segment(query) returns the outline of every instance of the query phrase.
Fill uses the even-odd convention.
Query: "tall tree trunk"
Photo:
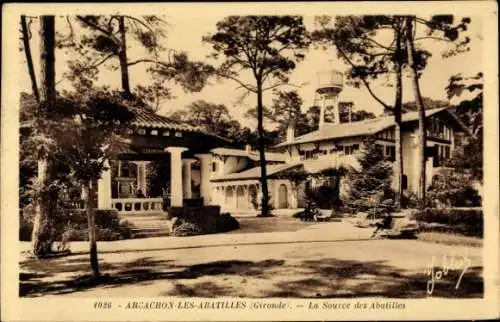
[[[414,17],[406,17],[406,32],[408,59],[408,63],[410,67],[414,96],[417,105],[419,118],[418,123],[418,155],[419,183],[417,196],[419,200],[419,207],[421,208],[425,207],[426,191],[426,158],[425,154],[426,140],[425,115],[425,107],[422,98],[419,85],[419,78],[417,68],[415,64],[415,52],[413,36],[413,23]]]
[[[40,61],[41,67],[41,77],[40,108],[37,116],[37,120],[43,122],[46,116],[46,111],[54,108],[56,95],[55,88],[55,21],[54,16],[40,16],[40,43],[41,57]],[[38,156],[38,195],[35,201],[35,215],[32,236],[32,251],[35,256],[42,257],[48,254],[51,250],[52,241],[49,233],[50,217],[49,208],[45,196],[47,195],[45,191],[46,182],[50,180],[47,170],[49,166],[47,151],[41,151]],[[43,131],[41,123],[37,131]]]
[[[394,109],[395,127],[395,151],[394,174],[396,181],[396,186],[395,205],[398,210],[402,206],[403,194],[403,163],[402,148],[401,125],[402,103],[402,89],[403,85],[402,80],[402,57],[401,53],[402,49],[401,47],[402,29],[396,29],[396,61],[395,59],[396,66],[396,93]]]
[[[96,234],[95,217],[94,208],[94,204],[93,200],[94,196],[93,190],[92,181],[88,181],[83,183],[83,192],[84,196],[85,210],[87,218],[88,226],[88,232],[90,251],[90,260],[93,277],[97,277],[100,275],[99,268],[97,251]]]
[[[37,102],[40,103],[40,96],[37,83],[36,76],[33,64],[31,49],[29,41],[29,33],[25,15],[22,15],[21,18],[22,36],[24,49],[27,63],[28,71],[31,82],[33,94]]]
[[[127,50],[126,38],[125,21],[123,16],[119,16],[119,30],[121,42],[119,51],[118,55],[119,57],[121,76],[122,89],[126,98],[131,96],[128,67]]]
[[[50,109],[54,106],[56,97],[55,84],[55,23],[54,16],[41,16],[41,37],[40,41],[41,51],[41,61],[40,59],[41,66],[41,101],[46,103],[45,109]]]
[[[260,157],[261,179],[260,177],[261,185],[262,198],[261,203],[261,212],[260,216],[265,217],[270,216],[269,202],[269,198],[267,180],[267,176],[265,154],[264,130],[263,125],[263,113],[262,90],[262,82],[258,78],[257,83],[257,110],[258,132],[258,144]]]

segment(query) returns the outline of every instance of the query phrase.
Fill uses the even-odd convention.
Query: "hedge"
[[[445,208],[441,209],[437,208],[425,208],[427,209],[415,211],[412,215],[413,218],[421,223],[422,230],[432,231],[435,230],[442,230],[444,229],[449,232],[463,234],[463,235],[481,237],[483,236],[483,212],[481,208]]]
[[[61,210],[55,224],[52,228],[55,241],[84,241],[88,240],[88,227],[87,218],[85,212],[81,210]],[[120,220],[116,210],[96,210],[95,211],[96,235],[97,240],[104,241],[118,240],[130,238],[131,234],[131,225],[127,222]],[[34,217],[31,208],[27,208],[21,216],[20,221],[19,239],[22,241],[30,241],[33,225],[32,221]]]

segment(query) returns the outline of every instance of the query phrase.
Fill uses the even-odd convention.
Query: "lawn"
[[[423,241],[436,243],[440,244],[451,245],[457,245],[473,247],[482,247],[483,243],[483,239],[478,237],[472,237],[455,234],[448,233],[434,232],[422,232],[418,234],[418,239]]]
[[[303,229],[309,226],[320,224],[319,222],[303,221],[299,219],[286,216],[276,216],[274,217],[238,217],[237,219],[240,224],[240,228],[236,230],[227,233],[230,234],[256,233],[279,232],[294,232],[298,230]]]

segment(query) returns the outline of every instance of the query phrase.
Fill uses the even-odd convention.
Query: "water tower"
[[[318,86],[316,90],[315,101],[315,105],[320,107],[319,129],[322,129],[325,123],[325,114],[327,110],[332,110],[333,114],[333,123],[340,124],[339,99],[339,94],[343,88],[343,73],[333,69],[317,72]]]

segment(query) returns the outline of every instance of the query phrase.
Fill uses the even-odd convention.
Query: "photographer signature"
[[[461,281],[464,275],[471,264],[471,260],[467,256],[467,249],[465,249],[465,254],[460,256],[454,256],[456,255],[449,256],[445,254],[442,258],[442,262],[440,266],[436,264],[436,257],[432,256],[431,262],[427,265],[425,269],[425,273],[429,278],[427,282],[427,292],[430,296],[433,293],[436,282],[442,279],[447,276],[450,271],[455,270],[462,270],[455,285],[455,289],[459,288]]]

